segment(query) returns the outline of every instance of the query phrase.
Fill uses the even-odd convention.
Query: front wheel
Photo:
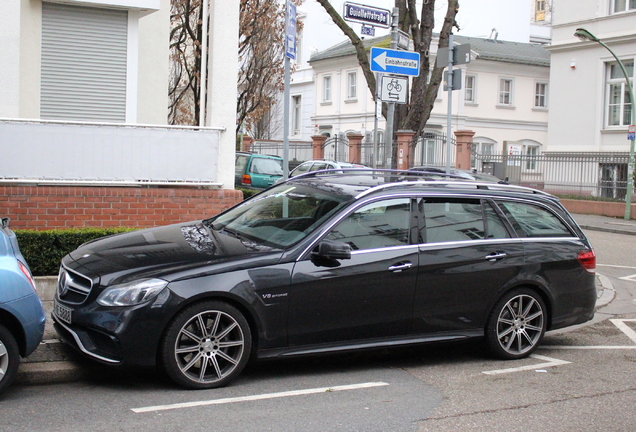
[[[18,346],[13,336],[4,326],[0,325],[0,394],[2,394],[15,378],[17,374],[20,359],[19,358],[19,353]]]
[[[485,332],[486,339],[490,349],[497,356],[504,359],[519,359],[529,356],[537,347],[541,341],[545,332],[547,324],[546,307],[541,297],[535,292],[529,289],[518,289],[504,295],[495,305],[488,320]]]
[[[252,341],[249,325],[243,315],[234,307],[226,303],[217,301],[205,301],[188,307],[178,314],[168,327],[161,346],[161,357],[165,371],[174,382],[188,389],[206,389],[224,386],[239,375],[249,359]]]

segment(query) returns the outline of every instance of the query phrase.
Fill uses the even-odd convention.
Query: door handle
[[[410,262],[402,262],[404,263],[399,263],[395,265],[389,267],[388,270],[392,272],[400,272],[404,270],[406,270],[412,267],[414,263]]]
[[[491,254],[486,256],[485,259],[492,262],[500,260],[506,257],[507,256],[506,253],[500,252],[501,253],[495,252]]]

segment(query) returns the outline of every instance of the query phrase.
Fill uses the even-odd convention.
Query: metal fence
[[[290,164],[296,165],[307,160],[311,160],[313,157],[313,151],[312,142],[304,141],[289,141],[289,156]],[[278,156],[283,157],[283,141],[258,140],[251,144],[250,150],[257,153],[262,154],[278,155]]]
[[[501,178],[508,178],[509,183],[527,186],[560,195],[569,195],[581,197],[594,197],[624,200],[626,195],[628,152],[612,153],[607,152],[599,153],[565,153],[547,152],[540,155],[473,154],[473,166],[477,171],[493,174]]]
[[[412,141],[414,161],[409,161],[409,166],[435,166],[442,167],[446,165],[447,157],[448,153],[446,135],[432,132],[425,132]],[[451,136],[450,145],[450,165],[455,167],[456,148],[456,140]]]
[[[625,152],[584,153],[580,152],[548,152],[538,155],[480,154],[473,151],[472,158],[472,168],[480,172],[489,173],[501,178],[508,178],[509,183],[531,187],[555,194],[577,197],[596,197],[614,200],[625,200],[627,180],[627,169],[629,154]],[[411,143],[413,161],[407,160],[408,166],[432,166],[445,167],[447,158],[446,135],[433,132],[425,132]],[[335,136],[324,142],[324,158],[349,163],[348,141],[346,137]],[[290,141],[290,151],[289,156],[291,164],[296,164],[313,158],[312,142]],[[261,153],[282,155],[282,141],[255,141],[251,150]],[[362,142],[361,150],[362,154],[361,163],[373,167],[374,145],[372,139],[367,139]],[[450,165],[455,167],[456,145],[455,139],[450,139]],[[386,161],[385,143],[378,143],[378,161]],[[384,168],[384,163],[378,162],[378,168]]]

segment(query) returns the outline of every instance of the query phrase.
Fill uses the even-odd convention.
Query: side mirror
[[[348,244],[343,242],[325,239],[318,244],[316,251],[311,254],[314,256],[330,259],[351,259],[351,246]]]

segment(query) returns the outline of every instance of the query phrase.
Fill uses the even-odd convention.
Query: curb
[[[586,230],[598,231],[617,234],[629,235],[636,236],[636,232],[631,231],[623,229],[613,228],[606,228],[597,226],[585,225],[579,225],[581,229]]]
[[[597,311],[600,308],[605,306],[611,302],[614,298],[616,293],[615,292],[613,285],[608,277],[597,273],[597,279],[601,286],[600,294],[597,299],[596,307]]]
[[[21,362],[15,382],[15,383],[25,385],[59,384],[79,381],[86,378],[90,375],[90,368],[84,367],[80,367],[73,362],[69,361],[55,361],[51,362]]]

